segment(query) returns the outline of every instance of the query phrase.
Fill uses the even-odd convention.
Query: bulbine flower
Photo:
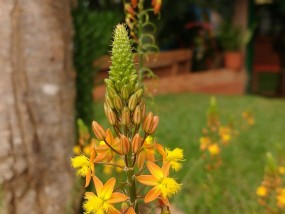
[[[88,186],[90,182],[92,174],[93,176],[95,172],[95,170],[93,161],[93,157],[90,159],[88,158],[84,155],[81,155],[77,156],[73,157],[75,158],[71,158],[71,162],[72,166],[76,169],[76,173],[78,176],[85,177],[85,186]]]
[[[268,192],[267,188],[263,186],[259,186],[256,191],[256,195],[260,197],[265,197],[268,193]]]
[[[83,207],[84,209],[86,214],[98,214],[96,213],[102,214],[106,213],[111,214],[120,214],[120,212],[111,204],[119,203],[127,200],[129,198],[126,195],[118,192],[113,192],[116,181],[116,179],[112,178],[105,183],[105,185],[95,176],[94,175],[93,179],[97,195],[91,192],[87,192],[85,193],[85,197],[86,201],[84,202]]]
[[[182,163],[180,162],[184,161],[184,157],[183,150],[179,148],[175,148],[174,150],[170,150],[167,148],[164,149],[162,145],[158,144],[156,144],[158,151],[161,154],[163,158],[163,163],[169,163],[171,168],[175,170],[175,171],[179,171],[182,167]]]
[[[140,185],[143,191],[143,184],[153,187],[144,198],[146,203],[153,201],[158,197],[163,212],[168,209],[169,203],[168,198],[180,191],[181,185],[177,183],[175,179],[169,177],[169,172],[170,168],[178,171],[181,167],[181,161],[183,161],[183,150],[178,148],[173,150],[165,149],[160,145],[160,150],[158,145],[152,136],[159,124],[159,117],[150,112],[146,114],[146,107],[143,95],[144,91],[137,74],[136,68],[133,61],[132,49],[127,30],[124,25],[118,25],[115,30],[111,56],[112,64],[110,67],[109,76],[105,81],[107,88],[105,97],[104,110],[110,125],[113,129],[105,129],[97,122],[93,120],[92,127],[93,131],[96,137],[93,144],[88,146],[84,154],[75,157],[71,159],[72,166],[77,170],[77,175],[85,177],[86,181],[85,186],[88,186],[92,179],[95,186],[96,191],[92,192],[86,192],[83,207],[86,214],[115,214],[119,213],[130,214],[138,214],[141,195],[139,195],[141,191],[136,189]],[[113,168],[126,174],[120,177],[120,185],[116,186],[117,192],[113,192],[116,183],[116,179],[112,178],[104,184],[95,175],[94,164],[101,164],[105,166],[104,171],[108,176]],[[162,169],[153,162],[162,161]],[[119,212],[114,205],[115,203],[121,203]],[[151,175],[143,175],[146,168],[148,168]],[[159,156],[159,152],[163,157],[156,159],[155,155]],[[131,2],[135,4],[136,0]]]
[[[177,183],[175,179],[167,177],[169,176],[169,171],[170,165],[169,163],[165,163],[161,168],[157,165],[156,164],[149,161],[147,163],[147,167],[151,174],[152,175],[141,175],[137,177],[137,180],[141,183],[148,186],[153,186],[153,187],[146,195],[144,200],[146,204],[147,203],[148,203],[160,197],[160,198],[163,202],[165,205],[170,206],[170,204],[168,200],[168,198],[175,194],[181,189],[181,185]]]

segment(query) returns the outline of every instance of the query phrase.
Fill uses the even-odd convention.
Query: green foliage
[[[177,147],[184,148],[186,160],[183,169],[177,174],[177,178],[184,184],[181,192],[175,199],[174,204],[183,210],[184,213],[194,214],[202,214],[209,213],[213,214],[230,213],[238,214],[257,213],[262,213],[256,199],[256,189],[259,185],[264,173],[265,154],[273,148],[278,142],[280,147],[284,148],[285,134],[284,130],[285,106],[285,101],[276,99],[266,99],[258,97],[248,96],[216,96],[221,115],[220,117],[221,121],[227,121],[230,115],[238,115],[245,109],[251,109],[254,113],[256,125],[248,130],[243,130],[236,138],[223,154],[224,164],[217,173],[217,180],[212,180],[216,185],[210,186],[204,186],[205,179],[209,179],[203,168],[203,163],[200,158],[199,145],[199,139],[201,135],[201,131],[206,122],[205,113],[208,107],[210,96],[206,95],[184,94],[180,95],[175,95],[159,96],[155,98],[158,106],[157,112],[161,119],[156,135],[159,142],[163,142],[168,148]],[[96,108],[96,118],[102,122],[105,117],[100,103]],[[282,158],[284,158],[284,150],[278,149]],[[103,125],[108,123],[105,118]],[[211,196],[209,193],[209,188],[211,188]]]
[[[224,22],[219,26],[218,33],[218,38],[222,46],[225,51],[238,51],[241,49],[242,45],[242,31],[240,27],[233,25],[233,23],[229,22]]]
[[[122,20],[122,14],[117,12],[92,10],[87,6],[86,1],[78,1],[78,7],[74,9],[73,14],[75,34],[74,39],[74,64],[77,74],[76,78],[77,90],[76,106],[77,112],[77,117],[82,119],[86,124],[91,124],[93,112],[92,99],[92,92],[94,81],[95,70],[92,65],[93,61],[103,55],[108,53],[110,42],[112,35],[113,26]]]

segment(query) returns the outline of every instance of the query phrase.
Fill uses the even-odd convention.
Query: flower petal
[[[108,214],[121,214],[115,207],[111,206],[108,208]]]
[[[126,213],[127,214],[136,214],[133,208],[134,207],[130,207],[130,209],[129,207]]]
[[[169,207],[170,205],[170,203],[168,199],[166,198],[160,197],[160,199],[165,205]]]
[[[146,194],[145,199],[144,198],[145,203],[148,203],[158,198],[161,193],[160,189],[156,186],[154,187]]]
[[[156,143],[156,147],[158,152],[162,155],[162,156],[164,159],[166,155],[164,147],[160,144]]]
[[[111,145],[114,143],[114,138],[112,133],[110,129],[107,129],[106,134],[106,140],[110,146]]]
[[[101,194],[101,190],[103,186],[103,184],[98,178],[98,176],[97,178],[94,174],[92,177],[95,187],[97,195],[100,195]]]
[[[90,184],[91,178],[91,170],[88,170],[87,174],[86,175],[85,187],[86,187]]]
[[[98,153],[98,155],[94,160],[93,159],[94,163],[99,162],[106,158],[107,153],[105,152],[101,152],[103,153]]]
[[[106,200],[110,199],[111,196],[116,182],[116,179],[114,178],[112,178],[108,180],[102,188],[100,193],[100,197],[99,195],[97,196],[103,199]]]
[[[171,164],[169,162],[165,162],[167,163],[164,163],[162,167],[163,175],[164,177],[168,177],[169,175],[169,171]]]
[[[127,200],[128,198],[129,197],[124,194],[119,192],[114,192],[111,196],[109,200],[106,201],[111,204],[116,203],[122,202]]]
[[[142,176],[138,176],[137,179],[140,183],[150,186],[154,186],[158,185],[159,180],[153,176],[151,175],[140,175]]]
[[[149,161],[147,163],[147,167],[152,175],[158,179],[164,178],[163,177],[163,172],[161,168],[157,165]]]

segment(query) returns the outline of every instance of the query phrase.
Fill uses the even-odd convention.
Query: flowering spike
[[[121,93],[122,85],[123,87],[122,82],[124,85],[131,83],[131,77],[132,75],[136,75],[136,71],[135,66],[133,61],[133,57],[132,50],[130,42],[128,35],[128,33],[124,25],[117,25],[114,32],[114,40],[112,46],[112,54],[111,58],[112,60],[112,65],[110,66],[109,77],[113,84],[115,85],[118,92]]]

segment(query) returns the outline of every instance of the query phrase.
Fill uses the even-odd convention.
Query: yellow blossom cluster
[[[207,127],[203,129],[203,135],[200,139],[200,150],[202,153],[202,157],[206,162],[207,164],[205,168],[209,170],[218,168],[222,163],[221,154],[222,148],[230,143],[231,140],[233,135],[233,128],[229,125],[222,125],[219,118],[218,107],[217,109],[216,99],[212,96],[210,103],[210,105],[207,116]]]
[[[224,148],[229,145],[238,132],[238,128],[244,127],[243,121],[238,120],[238,119],[234,121],[232,120],[225,124],[220,121],[220,116],[217,104],[215,97],[211,97],[210,104],[207,114],[207,127],[203,128],[202,132],[202,136],[200,137],[199,144],[200,150],[202,154],[202,158],[206,161],[206,169],[210,170],[219,168],[222,164],[222,160],[221,155]],[[248,125],[254,125],[254,121],[253,114],[249,111],[244,111],[242,114],[243,119],[246,120]]]
[[[258,198],[258,203],[265,208],[268,212],[273,213],[281,213],[285,212],[285,198],[284,175],[284,166],[278,166],[275,159],[274,158],[271,153],[268,153],[266,157],[267,159],[263,180],[256,190],[256,194]]]

